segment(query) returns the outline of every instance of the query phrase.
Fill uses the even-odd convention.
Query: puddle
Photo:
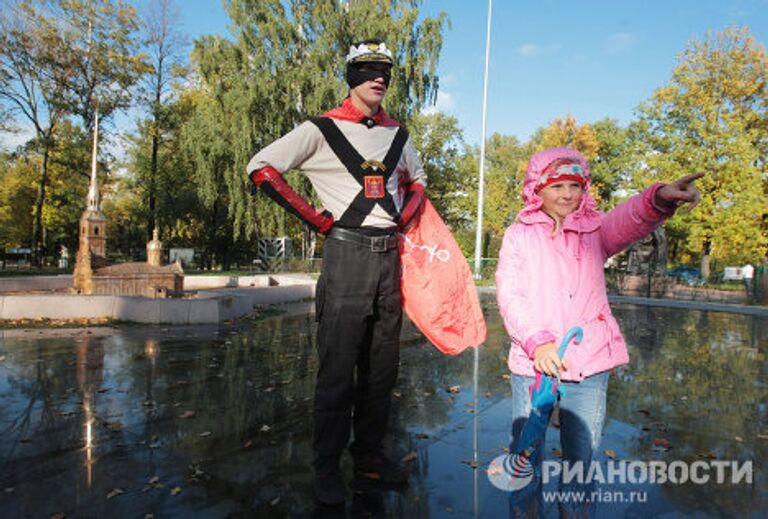
[[[313,514],[311,459],[312,402],[316,361],[313,317],[305,315],[284,315],[229,327],[129,327],[107,334],[15,334],[0,340],[0,516],[141,517],[151,513],[156,517],[299,517]],[[642,461],[753,460],[753,484],[618,484],[607,486],[611,492],[645,491],[645,503],[598,503],[597,514],[603,517],[673,515],[721,516],[767,509],[766,460],[768,456],[767,378],[768,318],[676,309],[615,305],[614,310],[629,345],[632,363],[610,378],[607,421],[598,461],[607,461],[606,450],[617,459]],[[408,455],[412,478],[406,492],[350,492],[348,516],[443,517],[504,517],[508,512],[507,496],[489,483],[484,469],[508,444],[510,393],[506,367],[507,339],[492,299],[485,298],[490,338],[479,354],[477,403],[473,391],[474,357],[471,351],[456,357],[443,357],[408,323],[403,332],[400,374],[395,394],[388,448],[400,456]],[[558,430],[550,428],[545,448],[549,459],[558,446]],[[347,480],[351,480],[351,458],[342,459]],[[557,505],[548,505],[545,515],[557,518]],[[479,467],[473,470],[475,438]]]

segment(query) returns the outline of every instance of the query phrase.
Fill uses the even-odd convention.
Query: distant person
[[[517,451],[517,441],[531,409],[530,387],[537,371],[547,375],[561,375],[566,390],[559,403],[559,412],[562,458],[572,467],[580,460],[587,469],[599,445],[606,411],[606,395],[609,370],[628,362],[627,348],[607,300],[603,266],[607,259],[657,229],[681,204],[690,203],[691,210],[701,199],[694,183],[703,173],[688,175],[668,184],[656,184],[605,214],[595,210],[596,203],[589,194],[590,172],[587,162],[577,151],[561,147],[540,151],[529,160],[523,188],[524,207],[505,233],[496,274],[497,296],[500,312],[512,343],[507,362],[512,373],[512,453]],[[541,456],[537,453],[530,458],[535,477],[529,485],[510,494],[511,516],[544,516],[541,486]],[[573,326],[582,327],[584,335],[582,342],[568,347],[564,359],[559,358],[557,345]],[[590,513],[590,506],[564,500],[560,504],[561,515],[582,517]],[[592,491],[590,484],[573,484],[560,487],[564,491]]]
[[[747,299],[751,301],[752,295],[752,289],[754,274],[754,267],[751,263],[747,262],[741,269],[742,275],[747,297]]]
[[[312,118],[257,153],[246,167],[252,181],[281,206],[327,237],[324,246],[322,268],[316,291],[317,343],[319,362],[314,401],[314,441],[315,498],[324,505],[339,505],[345,502],[346,492],[339,461],[354,428],[354,439],[349,449],[354,460],[355,477],[377,483],[401,485],[407,482],[407,470],[385,455],[382,444],[388,427],[391,393],[397,378],[402,312],[400,285],[401,268],[397,234],[419,210],[427,179],[407,130],[388,116],[381,105],[389,85],[393,63],[392,52],[381,40],[368,40],[353,44],[346,58],[346,76],[350,94],[338,107],[320,117]],[[289,186],[281,174],[296,168],[308,177],[325,209],[315,209]]]

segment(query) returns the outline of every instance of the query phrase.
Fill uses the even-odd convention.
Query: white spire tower
[[[98,108],[95,112],[94,131],[93,138],[91,171],[90,184],[87,199],[87,210],[92,211],[99,211],[100,202],[98,190],[97,173],[98,138],[99,120]]]

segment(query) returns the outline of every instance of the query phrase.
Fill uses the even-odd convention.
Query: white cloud
[[[557,53],[560,47],[556,45],[539,45],[531,43],[525,43],[514,50],[520,56],[524,58],[530,58],[545,55],[552,55]]]
[[[450,93],[443,91],[438,91],[435,105],[431,105],[426,108],[422,113],[429,114],[440,112],[445,113],[452,111],[455,106],[455,102],[453,97]]]
[[[532,57],[541,54],[543,51],[542,47],[534,44],[525,44],[517,48],[518,54],[524,57]]]
[[[636,42],[637,38],[634,34],[621,32],[623,33],[615,33],[609,37],[604,48],[605,53],[611,55],[616,55],[624,52],[632,48]]]

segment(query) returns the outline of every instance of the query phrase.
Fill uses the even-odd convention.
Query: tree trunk
[[[47,175],[47,171],[50,149],[46,138],[44,139],[43,160],[42,159],[40,179],[34,213],[32,239],[32,260],[34,265],[38,267],[42,265],[43,248],[42,229],[42,212],[46,195]]]

